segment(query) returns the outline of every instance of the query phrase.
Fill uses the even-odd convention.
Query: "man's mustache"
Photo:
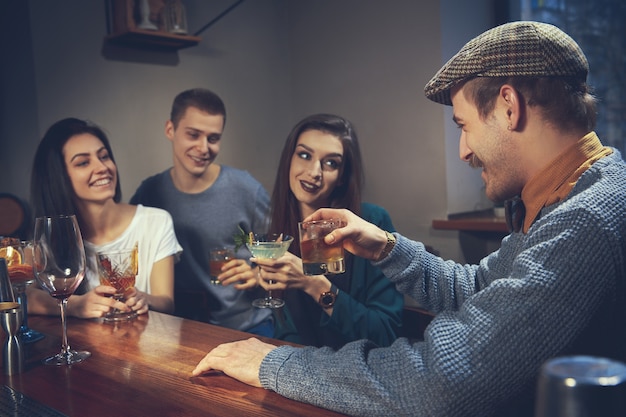
[[[469,161],[469,166],[472,168],[481,168],[483,167],[483,163],[482,162],[476,155],[472,155]]]

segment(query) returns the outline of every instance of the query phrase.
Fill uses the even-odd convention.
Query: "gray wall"
[[[423,87],[440,66],[470,38],[491,25],[491,1],[444,0],[429,2],[410,0],[322,0],[302,1],[280,0],[248,0],[202,34],[200,45],[173,53],[135,50],[105,45],[106,17],[104,1],[66,0],[62,2],[31,0],[3,3],[2,47],[5,54],[1,84],[0,146],[0,191],[10,191],[27,199],[30,165],[35,147],[48,126],[59,119],[70,116],[89,119],[104,127],[110,137],[118,164],[125,199],[129,199],[142,179],[171,166],[171,149],[162,131],[174,96],[184,89],[199,86],[211,88],[223,97],[227,106],[228,118],[219,162],[250,171],[271,193],[279,153],[287,133],[299,119],[314,112],[335,112],[354,121],[361,141],[366,171],[366,200],[388,208],[398,231],[436,247],[444,257],[463,261],[456,233],[431,230],[431,221],[453,212],[472,210],[485,204],[479,179],[458,160],[458,132],[450,126],[451,111],[424,98]],[[232,4],[234,0],[185,0],[190,30],[195,31]],[[11,8],[11,19],[5,19],[7,7]]]

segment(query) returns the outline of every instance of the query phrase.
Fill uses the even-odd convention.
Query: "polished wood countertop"
[[[25,371],[15,376],[0,375],[2,383],[45,405],[69,416],[157,416],[161,417],[236,416],[339,416],[340,414],[285,398],[271,391],[246,385],[220,373],[192,378],[191,372],[208,351],[222,343],[249,338],[250,334],[151,311],[132,321],[115,325],[100,321],[68,318],[68,340],[74,350],[89,350],[93,355],[81,363],[70,366],[45,366],[40,360],[60,351],[61,342],[61,317],[30,316],[28,326],[47,335],[43,340],[25,346]],[[270,343],[285,344],[279,340],[260,338]],[[6,337],[0,329],[2,340]]]

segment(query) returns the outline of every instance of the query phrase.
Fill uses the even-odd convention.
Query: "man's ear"
[[[505,84],[500,88],[499,97],[503,102],[506,113],[507,125],[507,130],[514,131],[521,127],[523,105],[522,98],[514,87],[508,84]]]
[[[175,130],[174,126],[171,120],[169,120],[165,123],[165,127],[164,132],[166,136],[169,140],[172,140],[174,136]]]

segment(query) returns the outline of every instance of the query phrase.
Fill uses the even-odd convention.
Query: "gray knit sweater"
[[[532,415],[535,385],[540,365],[549,358],[566,354],[587,354],[626,360],[626,164],[616,151],[592,165],[581,177],[565,200],[544,209],[527,234],[514,233],[504,238],[500,249],[482,260],[479,265],[463,265],[440,259],[426,252],[422,244],[397,235],[398,241],[392,252],[379,266],[400,290],[437,314],[425,333],[425,340],[412,345],[405,339],[399,339],[389,348],[379,348],[367,341],[352,342],[337,352],[327,349],[279,347],[266,356],[259,371],[262,385],[287,397],[351,415],[374,416],[491,416]]]

